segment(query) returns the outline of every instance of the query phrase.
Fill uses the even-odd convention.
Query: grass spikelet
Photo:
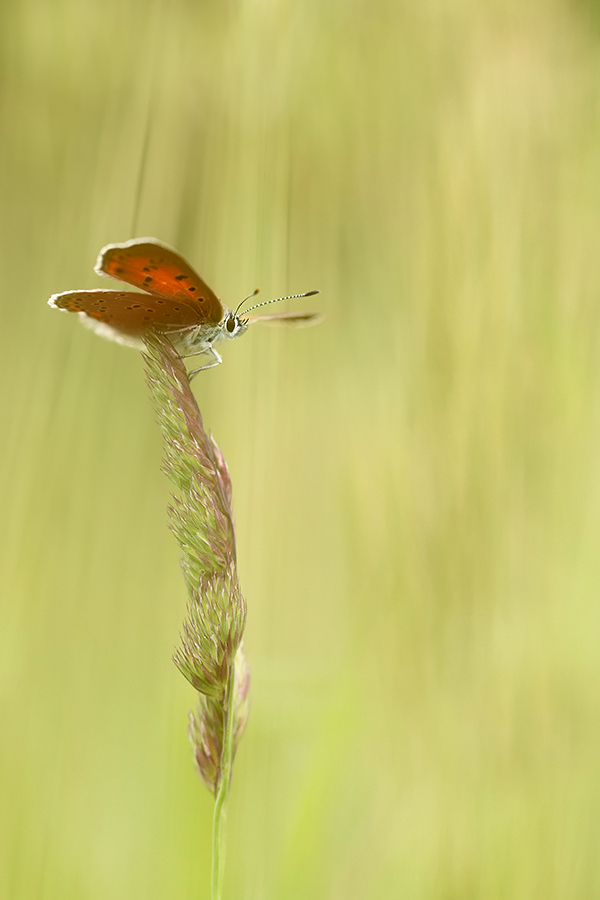
[[[242,650],[242,639],[246,616],[246,606],[238,582],[231,482],[225,460],[213,437],[206,433],[184,364],[166,337],[152,336],[145,339],[147,379],[163,434],[165,449],[163,469],[177,490],[169,510],[170,525],[180,547],[182,567],[189,599],[186,619],[182,627],[181,642],[174,655],[175,664],[198,693],[197,709],[190,714],[189,733],[196,769],[203,782],[214,794],[212,898],[218,900],[222,893],[227,805],[234,756],[246,723],[248,712],[249,671]]]

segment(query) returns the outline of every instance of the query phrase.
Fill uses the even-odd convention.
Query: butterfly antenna
[[[244,310],[244,315],[255,309],[272,303],[290,299],[300,298],[314,295],[319,293],[318,289],[310,291],[281,297],[261,302]]]
[[[250,299],[258,294],[260,290],[260,288],[256,288],[253,292],[242,300],[236,309],[234,315],[237,315],[240,309],[246,301]]]

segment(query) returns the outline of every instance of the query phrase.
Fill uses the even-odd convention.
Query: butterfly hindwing
[[[127,335],[141,336],[152,331],[167,333],[193,327],[198,324],[197,308],[188,300],[171,302],[160,296],[154,296],[145,293],[104,290],[91,290],[87,291],[70,291],[53,295],[49,302],[51,306],[65,311],[83,313],[89,317],[110,326]]]

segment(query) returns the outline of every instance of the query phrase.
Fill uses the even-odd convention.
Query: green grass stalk
[[[189,732],[197,773],[215,796],[213,824],[211,900],[222,899],[226,844],[227,811],[235,753],[247,720],[249,675],[242,649],[242,638],[246,616],[246,606],[238,584],[231,484],[225,461],[215,441],[206,433],[184,364],[165,337],[153,336],[146,340],[145,360],[148,380],[165,443],[164,471],[178,490],[169,511],[171,526],[181,550],[183,571],[188,593],[188,609],[181,635],[181,643],[174,655],[174,662],[197,692],[197,705],[189,720]]]
[[[226,849],[228,804],[230,791],[233,761],[235,736],[234,729],[235,710],[234,695],[236,682],[234,662],[230,669],[225,702],[225,720],[223,746],[221,760],[221,775],[216,794],[213,819],[212,872],[211,896],[212,900],[221,900],[222,896]]]

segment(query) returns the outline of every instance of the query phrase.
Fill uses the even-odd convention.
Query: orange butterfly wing
[[[105,274],[167,300],[186,304],[197,311],[194,324],[217,324],[223,319],[224,309],[218,297],[179,254],[167,246],[151,238],[139,238],[124,243],[108,245],[101,250],[95,268],[97,274]],[[182,321],[179,327],[185,327]]]
[[[161,296],[144,293],[106,290],[91,290],[87,291],[70,291],[53,295],[49,302],[52,307],[67,311],[83,313],[96,320],[107,324],[122,334],[139,337],[154,331],[162,333],[170,333],[193,327],[199,324],[199,314],[196,305],[187,298],[183,300],[168,300]]]

